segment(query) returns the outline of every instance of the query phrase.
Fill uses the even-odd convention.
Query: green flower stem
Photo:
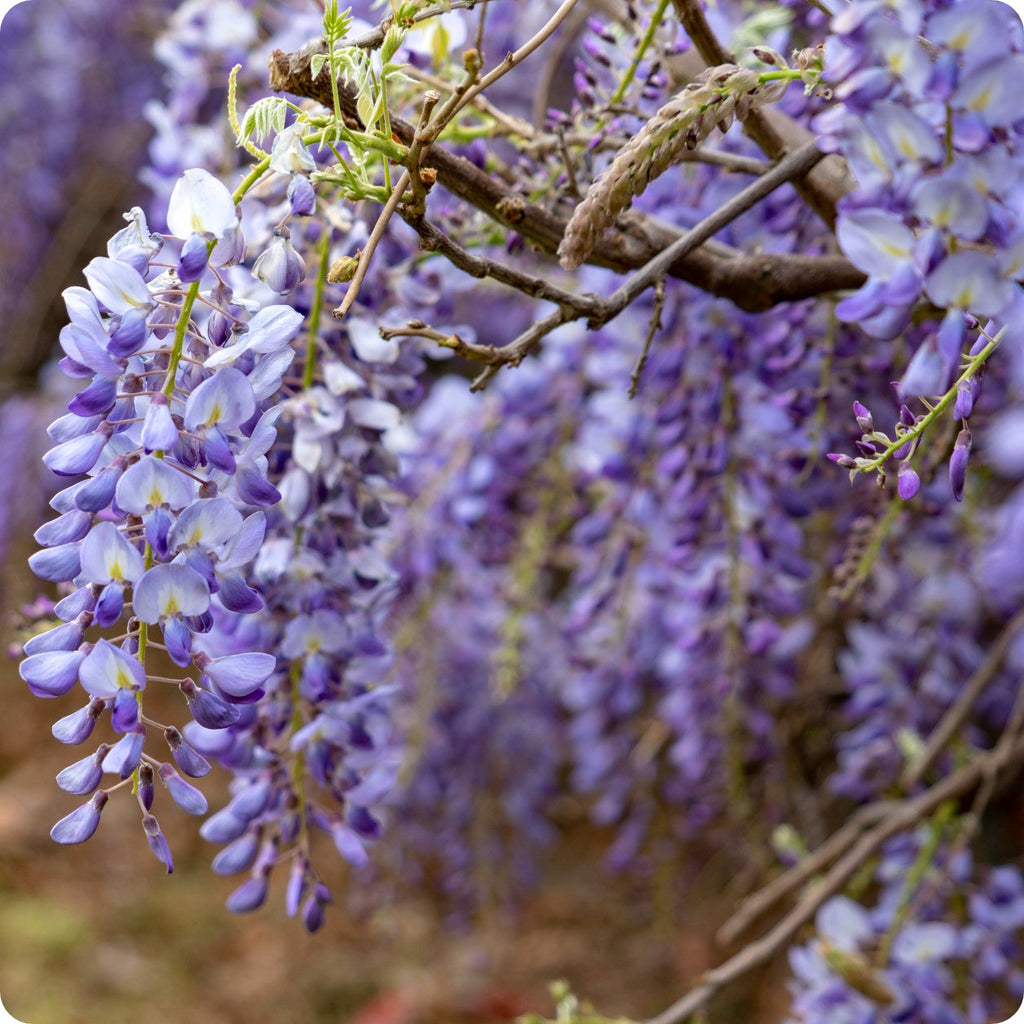
[[[962,374],[921,420],[903,433],[899,433],[893,442],[873,460],[863,462],[854,467],[853,472],[869,473],[881,470],[893,453],[905,445],[918,439],[928,428],[956,399],[959,385],[972,379],[999,345],[1006,328],[1005,325],[977,355],[971,358]]]
[[[247,193],[269,169],[270,157],[268,156],[254,165],[233,194],[232,198],[237,206]],[[318,135],[304,137],[303,141],[308,143],[309,139],[317,139]]]
[[[200,286],[198,279],[189,285],[175,329],[175,333],[163,390],[164,395],[169,399],[173,394],[175,389],[177,369],[183,352],[184,342],[193,306],[198,295]],[[212,241],[208,243],[208,252],[212,252],[217,242]]]
[[[638,67],[651,44],[669,3],[669,0],[660,0],[659,4],[652,15],[650,23],[645,34],[636,49],[630,65],[611,98],[609,102],[612,106],[621,102],[627,89],[635,77]]]
[[[314,292],[309,315],[309,335],[302,383],[303,389],[308,390],[313,384],[316,359],[316,344],[323,304],[324,287],[329,266],[330,234],[324,225],[319,245],[319,258],[318,271],[314,286]]]

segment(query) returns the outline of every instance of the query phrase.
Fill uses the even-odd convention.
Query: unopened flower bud
[[[964,428],[959,432],[949,464],[949,472],[952,491],[956,501],[962,501],[963,497],[967,467],[972,440],[970,429]]]
[[[271,244],[256,260],[252,269],[253,275],[262,281],[273,291],[283,294],[293,291],[303,280],[306,272],[305,263],[301,255],[295,250],[290,241],[290,232],[285,228],[279,228],[274,232],[275,238]]]
[[[863,404],[858,401],[853,401],[853,410],[857,423],[863,433],[868,434],[872,433],[874,429],[873,418],[871,413]]]
[[[910,500],[917,494],[920,488],[920,478],[909,462],[903,462],[899,467],[897,487],[899,495],[903,500]]]

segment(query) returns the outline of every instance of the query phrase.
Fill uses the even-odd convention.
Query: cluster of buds
[[[779,70],[762,72],[728,63],[707,69],[665,105],[627,143],[593,185],[573,213],[558,251],[562,266],[570,270],[582,265],[602,234],[646,187],[680,159],[682,154],[695,149],[717,128],[725,133],[736,120],[745,120],[755,108],[780,100],[792,80],[803,80],[809,89],[816,85],[822,69],[820,50],[800,51],[796,67],[792,69],[778,52],[765,46],[753,50],[757,59]]]
[[[899,462],[897,490],[903,500],[911,500],[920,489],[920,478],[912,466],[912,460],[921,439],[915,429],[919,424],[919,420],[906,404],[901,404],[899,418],[894,427],[895,440],[883,431],[875,430],[872,413],[860,401],[854,401],[852,410],[863,435],[855,442],[861,454],[855,457],[840,453],[829,453],[828,458],[840,466],[850,470],[851,480],[860,472],[876,472],[878,485],[884,487],[887,477],[884,463],[891,457]]]

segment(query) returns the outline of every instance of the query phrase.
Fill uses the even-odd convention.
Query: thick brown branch
[[[830,292],[860,287],[865,276],[842,257],[793,254],[763,254],[723,256],[712,247],[703,246],[672,263],[666,275],[690,283],[707,292],[730,300],[743,310],[754,312]],[[562,238],[568,218],[544,206],[527,201],[504,182],[488,174],[436,143],[422,158],[423,165],[435,167],[440,185],[498,222],[519,233],[536,248],[554,254]],[[606,235],[587,261],[622,273],[643,267],[682,235],[643,216],[633,216]],[[323,49],[323,43],[314,43],[291,55],[276,50],[270,61],[270,88],[309,98],[330,106],[332,102],[329,78],[324,72],[313,82],[309,68],[310,58]],[[416,128],[394,116],[390,126],[404,145],[412,145]]]

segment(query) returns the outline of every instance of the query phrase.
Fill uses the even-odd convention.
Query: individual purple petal
[[[35,696],[47,698],[60,696],[70,691],[79,677],[79,673],[86,656],[82,652],[77,651],[55,651],[36,654],[24,659],[19,665],[19,673]]]
[[[142,752],[145,736],[145,727],[137,726],[135,730],[128,733],[108,750],[102,766],[103,771],[116,774],[123,780],[131,776],[139,764]]]
[[[207,841],[220,844],[230,842],[241,837],[248,827],[248,823],[240,819],[230,812],[229,808],[224,808],[206,819],[200,827],[199,835]]]
[[[36,530],[34,538],[41,546],[50,547],[82,540],[89,531],[92,524],[92,516],[86,512],[76,508],[67,512]]]
[[[103,326],[84,328],[69,323],[59,332],[59,340],[62,347],[71,363],[61,360],[62,368],[68,376],[84,379],[96,375],[117,378],[123,370],[121,363],[110,355],[104,346],[109,342]]]
[[[108,628],[118,622],[123,614],[124,602],[124,584],[114,582],[104,586],[95,605],[94,614],[95,624],[102,629]]]
[[[177,268],[178,277],[184,283],[196,282],[201,277],[209,261],[210,248],[205,238],[198,234],[193,234],[187,238],[182,248]]]
[[[254,396],[258,402],[272,397],[279,389],[284,375],[296,357],[294,348],[288,347],[264,356],[257,364],[254,370],[249,373],[247,378],[253,390]]]
[[[261,686],[272,674],[276,666],[276,658],[269,654],[254,652],[226,656],[210,660],[201,654],[198,659],[198,667],[225,693],[234,697],[245,697]]]
[[[34,574],[43,579],[53,582],[68,582],[79,574],[81,568],[80,563],[80,543],[69,543],[47,548],[30,556],[28,563]]]
[[[95,603],[96,593],[91,586],[83,586],[58,602],[54,609],[55,615],[63,621],[68,622],[77,619],[82,613],[90,613]]]
[[[170,764],[162,763],[157,770],[157,774],[168,789],[175,802],[187,813],[195,815],[205,815],[208,809],[208,803],[202,792],[183,779]]]
[[[95,832],[100,820],[100,814],[108,799],[106,791],[98,790],[89,801],[56,823],[50,831],[51,838],[58,843],[69,845],[81,843],[89,839]]]
[[[111,716],[111,725],[115,732],[126,733],[135,729],[139,721],[139,703],[136,690],[122,687],[115,696]]]
[[[101,764],[109,748],[107,744],[102,744],[95,752],[62,770],[56,777],[57,785],[66,792],[76,795],[83,795],[93,792],[99,784],[102,778],[103,772]]]
[[[117,380],[111,376],[96,377],[93,382],[75,396],[68,404],[69,410],[76,415],[84,417],[107,414],[114,406],[117,394]]]
[[[116,486],[116,502],[123,511],[141,514],[162,505],[174,510],[179,510],[192,503],[195,492],[195,484],[185,474],[169,465],[165,460],[147,455],[124,471]]]
[[[84,630],[90,623],[76,620],[72,622],[64,623],[30,638],[23,644],[23,652],[27,656],[56,651],[76,651],[82,643]]]
[[[336,848],[343,858],[357,868],[363,867],[370,861],[363,843],[352,829],[340,821],[331,826],[330,832]]]
[[[70,413],[58,418],[49,424],[45,433],[55,442],[59,443],[94,431],[102,420],[102,416],[92,416],[84,418]]]
[[[174,517],[166,507],[157,507],[149,514],[145,521],[144,534],[146,542],[150,545],[156,558],[161,561],[167,560],[169,554],[168,538],[170,530],[174,522]]]
[[[147,570],[135,586],[133,601],[134,612],[143,622],[155,624],[162,618],[183,615],[200,615],[209,608],[210,594],[205,580],[191,568],[182,564],[155,565]]]
[[[233,431],[252,417],[255,411],[255,401],[252,388],[244,374],[234,367],[229,366],[222,369],[196,387],[189,396],[185,407],[184,422],[186,429],[193,431],[217,425],[224,431]]]
[[[899,394],[903,400],[919,396],[933,396],[941,394],[947,386],[947,368],[945,362],[936,347],[934,340],[929,338],[918,348],[907,367],[899,386]]]
[[[133,583],[140,578],[144,570],[144,562],[141,554],[124,536],[112,522],[100,522],[95,525],[81,545],[81,563],[82,571],[91,583],[105,584],[113,581]]]
[[[143,828],[150,846],[154,854],[161,863],[165,865],[168,874],[173,873],[173,859],[169,846],[156,818],[152,815],[147,813],[143,818],[142,822]]]
[[[122,316],[120,326],[111,334],[108,346],[108,352],[115,357],[126,358],[134,354],[143,347],[148,337],[147,311],[143,310],[131,310]]]
[[[277,504],[281,497],[280,492],[255,468],[247,467],[237,471],[235,477],[236,487],[239,497],[247,504],[269,507]]]
[[[221,559],[220,564],[221,568],[238,568],[248,563],[255,557],[263,543],[266,532],[266,514],[261,511],[257,511],[246,518],[232,543]]]
[[[294,216],[312,216],[316,210],[316,195],[312,185],[308,178],[303,175],[295,175],[290,182],[287,191],[287,198],[291,207],[291,211]]]
[[[96,257],[89,262],[84,270],[84,274],[94,295],[110,312],[120,315],[126,314],[134,310],[147,310],[153,307],[153,299],[143,278],[136,269],[123,262],[105,257]]]
[[[178,441],[179,433],[171,415],[166,397],[159,393],[151,397],[144,419],[141,434],[141,441],[146,452],[172,450]]]
[[[174,760],[185,774],[191,777],[197,778],[205,776],[211,769],[211,764],[187,742],[183,738],[179,730],[173,727],[169,727],[164,730],[165,737],[171,750]]]
[[[207,463],[214,468],[228,474],[234,474],[236,467],[236,462],[233,451],[226,435],[217,427],[213,427],[206,430],[204,449]]]
[[[92,733],[96,720],[105,708],[104,702],[94,698],[83,708],[58,720],[51,728],[51,732],[58,741],[70,745],[76,745],[85,741]]]
[[[105,431],[97,431],[86,435],[66,441],[49,450],[43,457],[43,461],[52,472],[61,476],[78,476],[86,473],[93,468],[109,438]]]
[[[234,874],[248,869],[254,862],[259,844],[258,836],[253,832],[247,832],[232,841],[226,846],[213,858],[212,867],[215,872],[222,875]]]
[[[123,472],[123,467],[119,465],[110,465],[102,469],[90,480],[85,482],[77,491],[74,499],[76,507],[80,510],[87,512],[98,512],[108,507],[113,499],[116,486]]]
[[[264,812],[269,805],[271,794],[271,786],[268,780],[264,778],[253,782],[244,788],[234,796],[228,806],[232,814],[241,820],[248,822],[256,818]]]
[[[294,859],[290,868],[288,882],[286,887],[285,902],[286,915],[292,917],[298,913],[302,898],[305,893],[309,865],[304,857],[300,856]]]
[[[220,697],[198,687],[189,679],[179,685],[189,704],[192,715],[198,724],[208,729],[225,729],[237,722],[241,715],[240,710]]]
[[[174,663],[180,667],[187,668],[191,663],[192,633],[179,616],[172,616],[163,619],[162,626],[163,637],[168,655]]]
[[[122,688],[145,689],[145,672],[139,660],[131,656],[105,639],[100,639],[82,662],[78,673],[83,686],[91,696],[106,699],[115,698]]]
[[[183,733],[189,743],[204,754],[214,758],[223,758],[235,744],[235,735],[220,729],[210,729],[200,725],[193,720],[184,725]]]
[[[236,913],[250,912],[259,908],[266,900],[268,885],[266,877],[261,874],[248,880],[231,893],[226,902],[226,906],[229,911]]]
[[[220,585],[217,595],[220,602],[226,610],[240,614],[250,614],[261,610],[264,606],[264,601],[258,592],[248,585],[240,573],[233,571],[225,572],[221,571],[217,578]]]

